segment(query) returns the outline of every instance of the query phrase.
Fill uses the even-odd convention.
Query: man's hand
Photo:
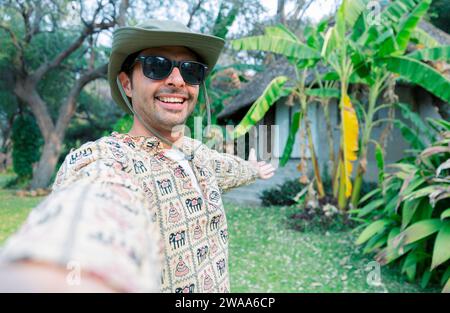
[[[255,149],[251,148],[249,154],[249,156],[248,161],[253,164],[253,165],[259,169],[259,178],[263,179],[267,179],[271,178],[274,174],[276,169],[272,166],[272,164],[262,161],[258,162],[257,159]]]

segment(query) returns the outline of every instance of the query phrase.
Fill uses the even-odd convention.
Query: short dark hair
[[[136,59],[139,55],[141,52],[142,51],[138,51],[127,56],[127,57],[123,63],[122,64],[120,72],[124,72],[129,78],[132,84],[132,79],[133,65]]]

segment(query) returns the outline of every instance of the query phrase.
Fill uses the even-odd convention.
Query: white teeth
[[[184,99],[175,97],[158,97],[159,100],[165,102],[176,103],[180,103],[184,102]]]

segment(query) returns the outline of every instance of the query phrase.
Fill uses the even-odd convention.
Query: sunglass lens
[[[144,75],[152,79],[158,80],[163,79],[169,75],[171,71],[172,66],[171,61],[167,59],[162,57],[154,56],[150,56],[145,58],[144,67],[143,65]]]
[[[195,62],[184,62],[180,65],[181,69],[180,67],[181,74],[183,78],[187,83],[196,85],[200,84],[203,80],[205,75],[205,68],[202,64]]]

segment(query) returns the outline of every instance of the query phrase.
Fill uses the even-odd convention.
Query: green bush
[[[296,203],[293,199],[298,193],[306,187],[306,185],[302,184],[296,178],[291,180],[287,180],[283,183],[278,185],[275,187],[262,191],[259,197],[261,200],[263,206],[278,205],[293,205]],[[377,187],[377,184],[372,182],[363,182],[361,189],[361,194],[364,195]],[[324,176],[324,180],[323,183],[326,195],[331,195],[332,191],[332,187],[331,180],[329,176]],[[333,197],[326,197],[327,201],[332,201],[331,198]]]
[[[32,178],[33,170],[32,165],[40,159],[40,148],[43,143],[43,139],[37,124],[34,118],[31,114],[25,113],[18,116],[13,123],[11,140],[13,145],[12,155],[13,161],[13,168],[17,176],[16,184],[21,185],[26,181]]]
[[[401,265],[401,270],[411,282],[419,278],[423,288],[432,280],[439,282],[444,286],[444,291],[450,292],[450,135],[450,123],[443,120],[435,120],[429,119],[429,125],[433,131],[428,137],[431,143],[428,147],[420,136],[406,128],[402,130],[407,139],[413,141],[416,147],[426,147],[413,150],[412,156],[406,158],[391,166],[395,171],[383,176],[380,186],[361,199],[361,209],[352,211],[358,214],[357,218],[366,222],[364,229],[357,240],[356,244],[364,244],[364,253],[377,252],[375,259],[382,264],[395,263]]]
[[[305,186],[298,181],[298,179],[291,179],[293,180],[288,180],[283,183],[276,186],[276,187],[272,188],[262,191],[259,196],[262,202],[262,206],[279,205],[292,205],[296,203],[293,199]]]

